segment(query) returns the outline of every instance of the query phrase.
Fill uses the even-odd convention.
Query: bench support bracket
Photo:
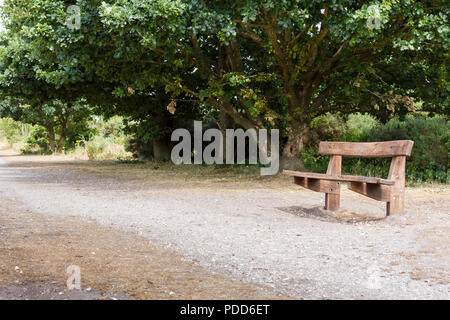
[[[294,183],[308,189],[318,192],[333,194],[339,195],[340,191],[340,183],[335,181],[330,181],[310,178],[302,177],[294,177]]]
[[[389,202],[391,199],[391,186],[381,185],[368,183],[356,182],[348,182],[348,189],[363,195],[379,201]]]

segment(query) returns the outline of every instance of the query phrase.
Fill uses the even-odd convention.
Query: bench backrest
[[[337,155],[353,157],[385,157],[406,156],[410,156],[414,142],[410,140],[395,140],[397,141],[375,142],[364,143],[354,142],[333,142],[321,141],[319,147],[319,153],[327,155]]]

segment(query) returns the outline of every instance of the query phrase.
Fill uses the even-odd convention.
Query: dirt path
[[[180,255],[172,251],[150,243],[144,238],[131,233],[102,226],[91,220],[83,221],[76,217],[59,217],[44,215],[21,209],[21,203],[0,199],[0,236],[2,240],[0,248],[0,283],[3,287],[0,291],[0,298],[59,299],[234,299],[278,298],[274,293],[212,273],[183,259]],[[80,267],[82,283],[82,290],[67,290],[66,283],[68,276],[66,269],[72,265]]]
[[[84,281],[102,297],[108,297],[114,292],[146,298],[170,297],[188,298],[196,292],[203,298],[226,297],[238,298],[277,297],[279,293],[297,298],[317,299],[328,298],[403,298],[410,299],[427,298],[450,299],[450,188],[444,187],[407,189],[406,215],[382,219],[385,205],[347,191],[343,192],[342,207],[347,209],[332,217],[317,208],[323,203],[322,195],[297,188],[284,178],[269,179],[247,176],[233,178],[225,172],[202,171],[174,176],[173,169],[151,165],[138,166],[106,162],[100,163],[48,157],[19,157],[2,150],[0,157],[7,165],[0,165],[0,199],[14,205],[14,209],[3,209],[1,225],[8,225],[13,217],[17,223],[32,219],[24,230],[40,222],[50,228],[60,230],[55,242],[74,241],[78,243],[89,234],[89,239],[82,254],[63,245],[59,248],[61,256],[59,267],[50,277],[64,278],[65,266],[79,255],[86,260]],[[154,247],[170,251],[168,263],[160,263],[158,271],[151,270],[152,261],[146,252]],[[206,277],[204,290],[197,289],[199,282],[192,287],[186,286],[187,270]],[[145,289],[134,291],[127,286],[149,280],[138,276],[137,267],[151,269],[143,271],[158,288],[153,291],[148,284],[142,283]],[[30,252],[38,252],[43,245],[35,239],[26,243],[19,241],[21,234],[11,236],[15,248],[31,246]],[[110,273],[98,276],[127,260],[123,270],[129,270],[127,276]],[[127,252],[130,243],[139,243],[128,257],[122,260],[112,252]],[[100,256],[92,247],[94,242],[105,254]],[[8,249],[2,249],[2,262],[7,260]],[[185,264],[184,271],[170,270]],[[98,259],[89,269],[90,259]],[[35,280],[45,279],[40,272]],[[272,291],[262,291],[258,288],[272,288]],[[14,263],[8,262],[8,273]],[[154,282],[152,274],[160,275]],[[89,254],[90,250],[97,253],[93,257]],[[58,260],[53,256],[45,261]],[[110,284],[117,279],[120,284]],[[186,289],[174,289],[170,285]],[[13,277],[7,281],[19,280]]]

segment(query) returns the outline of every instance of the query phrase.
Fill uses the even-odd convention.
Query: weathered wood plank
[[[340,184],[338,187],[338,194],[333,194],[329,192],[326,192],[325,197],[325,209],[328,210],[334,211],[339,209],[340,205]],[[329,175],[339,175],[341,174],[342,164],[342,156],[338,155],[333,155],[330,160],[328,166],[326,174]]]
[[[399,156],[397,157],[393,157],[392,159],[389,173],[388,178],[394,180],[395,184],[392,188],[392,197],[391,201],[387,203],[387,215],[399,214],[404,212],[405,186],[405,174],[406,156]]]
[[[339,182],[323,180],[298,177],[294,177],[294,183],[308,189],[318,192],[334,194],[339,194],[340,192],[340,184]]]
[[[392,186],[374,184],[370,184],[359,182],[348,182],[348,189],[366,196],[376,200],[381,201],[387,202],[391,201],[391,192]]]
[[[327,180],[331,181],[352,182],[361,182],[375,184],[394,185],[395,181],[389,179],[385,179],[374,177],[357,176],[347,175],[332,175],[316,173],[305,172],[301,172],[288,170],[283,170],[283,174],[289,175],[290,176],[294,176],[307,178]]]
[[[414,142],[410,140],[398,140],[396,141],[359,143],[347,142],[331,142],[321,141],[319,147],[319,153],[329,155],[338,155],[354,157],[382,157],[405,156],[410,156]]]

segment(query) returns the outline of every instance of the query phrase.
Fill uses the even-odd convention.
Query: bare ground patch
[[[450,285],[450,248],[448,245],[450,242],[450,227],[433,227],[435,228],[425,230],[417,237],[417,241],[421,242],[423,245],[422,249],[415,253],[403,253],[398,255],[404,260],[413,267],[410,273],[411,279],[424,281],[430,283],[430,284],[435,283],[446,285]]]
[[[241,282],[232,280],[224,276],[210,273],[188,261],[184,260],[182,256],[164,248],[152,244],[144,238],[129,232],[125,232],[102,226],[92,221],[86,222],[74,217],[63,218],[38,214],[18,208],[14,202],[7,200],[0,200],[0,298],[11,299],[93,299],[113,298],[150,299],[275,299],[280,297],[276,293]],[[69,265],[78,265],[81,269],[83,292],[69,292],[65,289],[67,277],[66,270]],[[87,287],[93,290],[86,291]]]

